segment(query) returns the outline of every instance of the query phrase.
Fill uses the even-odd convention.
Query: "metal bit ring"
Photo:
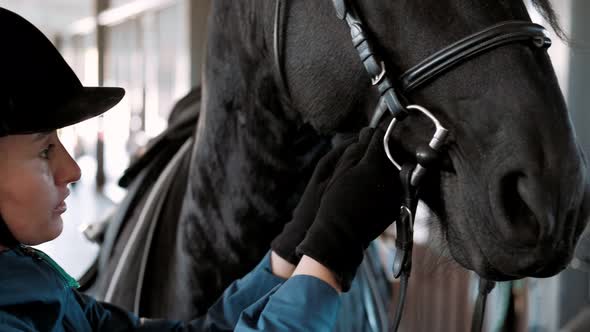
[[[437,152],[443,144],[449,131],[442,126],[436,117],[429,111],[425,108],[419,105],[410,105],[405,108],[411,110],[416,110],[427,116],[435,125],[435,131],[428,145]],[[401,165],[395,161],[394,157],[393,157],[389,148],[389,140],[392,135],[393,130],[398,120],[394,117],[389,125],[384,137],[383,143],[386,154],[388,158],[398,170],[401,170]],[[426,170],[424,166],[418,163],[412,174],[411,184],[415,187],[424,174]]]

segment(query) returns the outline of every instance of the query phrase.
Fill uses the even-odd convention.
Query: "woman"
[[[23,18],[0,7],[0,41],[4,44],[0,56],[0,185],[0,331],[232,331],[330,331],[334,323],[339,304],[339,292],[347,290],[369,242],[381,233],[390,222],[386,212],[395,186],[392,166],[385,160],[381,145],[383,132],[364,129],[359,138],[328,153],[319,164],[290,222],[272,244],[273,249],[252,272],[232,284],[203,317],[187,322],[142,319],[108,304],[101,303],[76,291],[77,283],[43,252],[27,247],[53,240],[60,235],[63,226],[61,216],[66,210],[65,198],[69,195],[68,185],[79,180],[81,170],[59,141],[56,130],[103,113],[119,102],[125,93],[121,88],[83,87],[71,69],[43,34]]]

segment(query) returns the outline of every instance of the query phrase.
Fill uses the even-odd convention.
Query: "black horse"
[[[143,290],[136,306],[144,316],[188,319],[203,312],[229,283],[249,271],[269,249],[269,243],[287,221],[318,159],[331,147],[331,136],[358,131],[368,123],[378,99],[351,43],[348,28],[335,15],[332,1],[298,0],[286,1],[282,30],[282,79],[273,50],[275,1],[261,0],[242,1],[218,0],[212,3],[201,109],[190,152],[179,154],[167,183],[176,190],[152,199],[139,195],[139,206],[161,199],[156,215],[170,215],[147,231],[142,245],[149,243],[147,254],[126,250],[139,258],[132,263],[146,262],[138,289],[135,274],[128,274],[129,267],[115,268],[133,230],[133,221],[126,224],[105,261],[98,285],[107,285],[116,276],[120,283],[110,290],[109,301],[123,302],[134,292]],[[521,43],[506,45],[476,57],[408,95],[413,102],[429,108],[450,131],[441,168],[424,179],[422,198],[434,213],[431,229],[436,233],[438,250],[453,257],[459,264],[485,278],[495,280],[553,276],[568,264],[588,216],[589,185],[585,161],[574,134],[548,55]],[[422,0],[418,1],[379,0],[354,2],[389,72],[400,74],[430,54],[463,37],[504,20],[530,20],[523,1]],[[400,160],[412,160],[416,147],[427,141],[431,129],[428,122],[417,116],[409,116],[394,133],[394,153]],[[537,0],[536,5],[552,23],[556,20],[548,1]],[[133,210],[122,219],[137,219],[139,212]],[[399,207],[392,202],[392,217]]]

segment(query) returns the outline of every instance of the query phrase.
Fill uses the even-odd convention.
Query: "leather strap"
[[[394,117],[405,116],[406,112],[405,107],[406,103],[404,98],[399,94],[390,80],[385,69],[384,62],[379,60],[372,48],[362,22],[353,6],[347,6],[345,0],[333,0],[334,5],[338,17],[346,22],[350,29],[352,42],[367,72],[371,78],[372,84],[377,87],[380,94],[380,107],[377,108],[383,114],[387,109]]]
[[[400,292],[396,309],[396,313],[390,331],[397,331],[402,318],[407,290],[412,267],[413,233],[413,225],[415,213],[417,205],[416,192],[416,187],[411,185],[411,180],[415,165],[407,163],[403,165],[399,174],[401,184],[403,191],[403,200],[399,215],[396,221],[396,251],[393,271],[395,278],[400,278]]]
[[[337,16],[338,18],[342,20],[345,19],[347,13],[347,9],[348,7],[345,0],[333,0],[333,3],[336,10]]]
[[[273,42],[274,55],[275,69],[277,73],[280,88],[289,96],[289,91],[286,85],[286,82],[284,78],[283,68],[281,65],[282,61],[281,57],[282,53],[282,47],[281,40],[282,30],[281,17],[285,16],[280,14],[282,14],[282,0],[276,0],[275,7]]]
[[[485,313],[486,304],[487,296],[492,290],[495,286],[495,282],[482,278],[480,278],[479,281],[478,294],[472,317],[471,332],[478,332],[482,331],[483,324]]]
[[[533,47],[543,48],[547,48],[552,44],[545,28],[537,24],[524,21],[505,21],[469,36],[437,52],[410,69],[400,77],[402,90],[406,93],[421,86],[459,64],[489,50],[508,44],[519,42],[532,42]]]

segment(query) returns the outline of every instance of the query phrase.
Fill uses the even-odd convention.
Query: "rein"
[[[413,227],[422,180],[428,169],[432,169],[439,157],[441,147],[443,146],[448,132],[440,123],[432,113],[422,106],[410,104],[404,94],[412,91],[435,79],[456,66],[480,54],[490,51],[503,45],[521,42],[530,42],[532,47],[546,49],[552,44],[545,27],[526,21],[504,21],[468,36],[436,52],[405,72],[396,82],[389,79],[385,64],[374,51],[362,22],[351,2],[346,0],[332,0],[338,18],[346,22],[350,30],[352,42],[364,67],[371,78],[371,84],[380,92],[379,102],[370,121],[370,127],[376,127],[386,112],[390,113],[392,118],[384,138],[384,148],[388,158],[398,169],[403,191],[403,198],[396,223],[396,252],[393,270],[394,277],[400,278],[401,287],[395,317],[390,330],[397,331],[402,317],[412,263]],[[388,145],[396,124],[405,119],[409,111],[419,111],[434,123],[435,131],[428,145],[418,148],[415,155],[416,163],[399,164],[392,155]],[[480,278],[478,294],[472,318],[471,332],[481,331],[483,323],[487,296],[496,285],[493,281]],[[281,22],[282,0],[276,0],[274,27],[274,60],[281,87],[288,95],[288,91],[281,64]]]

